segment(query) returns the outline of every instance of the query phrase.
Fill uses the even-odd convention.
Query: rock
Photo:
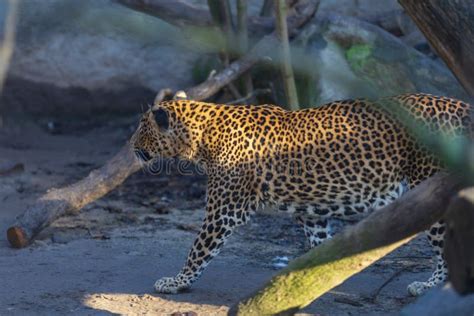
[[[138,218],[135,214],[129,213],[123,213],[125,214],[120,214],[117,218],[119,221],[125,224],[134,224],[138,222]]]
[[[154,211],[155,213],[164,215],[165,214],[169,214],[170,212],[170,210],[167,204],[160,204],[155,206],[155,210]]]
[[[180,230],[192,232],[199,232],[199,226],[198,226],[194,224],[184,224],[180,223],[176,225],[176,228]]]
[[[433,316],[472,316],[474,313],[474,293],[465,296],[461,296],[454,291],[449,284],[444,287],[431,290],[426,294],[420,298],[414,303],[406,307],[401,311],[401,315],[406,316],[428,315]]]
[[[315,85],[318,92],[311,104],[321,104],[335,100],[364,97],[374,98],[384,96],[418,92],[422,92],[453,97],[469,101],[468,96],[446,66],[439,61],[430,58],[411,47],[407,45],[401,40],[377,26],[350,17],[334,15],[328,15],[322,19],[314,21],[300,37],[297,42],[305,47],[304,56],[298,56],[296,66],[298,70],[307,72],[312,69],[312,75],[315,79]],[[307,63],[312,63],[310,68]]]
[[[123,212],[123,209],[120,207],[112,205],[107,205],[103,207],[107,212],[112,213],[119,214]]]
[[[288,264],[289,262],[289,258],[286,256],[275,256],[271,261],[271,265],[273,268],[278,270],[279,269],[285,268]]]
[[[5,160],[0,160],[0,177],[3,176],[8,176],[13,175],[24,172],[25,168],[23,163],[21,163]]]
[[[87,232],[85,230],[81,229],[69,229],[67,230],[61,230],[53,233],[52,238],[51,238],[54,243],[65,244],[77,239],[83,237],[87,236]]]
[[[183,44],[182,35],[177,29],[156,18],[126,8],[107,0],[64,1],[60,0],[33,0],[22,2],[19,19],[16,46],[10,67],[9,75],[1,102],[5,109],[26,110],[30,112],[45,114],[52,113],[77,113],[86,115],[89,111],[103,109],[115,112],[140,112],[140,106],[152,101],[157,90],[166,87],[177,89],[188,87],[191,83],[192,64],[198,55]]]

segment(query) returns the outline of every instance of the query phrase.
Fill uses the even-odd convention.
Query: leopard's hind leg
[[[318,246],[320,244],[327,239],[329,239],[332,237],[331,232],[331,228],[329,223],[327,219],[315,217],[300,215],[296,215],[295,220],[303,227],[305,235],[308,241],[311,248]]]
[[[426,231],[427,237],[435,253],[435,257],[436,267],[430,278],[426,282],[415,281],[406,288],[411,295],[418,296],[424,293],[429,289],[445,282],[448,276],[448,272],[447,265],[444,259],[444,249],[445,227],[445,223],[441,220],[431,226],[429,230]],[[419,157],[419,158],[415,160],[410,171],[410,187],[411,189],[437,172],[441,170],[439,161],[434,157],[427,154],[427,151],[423,151],[414,156]]]
[[[427,231],[427,236],[432,246],[435,253],[436,268],[431,277],[425,282],[418,282],[418,281],[411,283],[408,287],[408,292],[414,296],[422,295],[427,290],[440,284],[446,281],[448,274],[447,264],[444,259],[444,247],[445,227],[445,223],[442,221],[440,221],[431,226],[430,230]]]

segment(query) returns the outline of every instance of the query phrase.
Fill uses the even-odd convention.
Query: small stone
[[[277,256],[272,259],[271,264],[274,269],[280,269],[284,268],[288,265],[289,261],[289,258],[286,256]]]
[[[170,212],[169,208],[165,207],[167,206],[161,205],[159,205],[155,207],[155,213],[162,214],[169,214]]]
[[[123,210],[121,208],[109,205],[105,206],[104,205],[104,209],[108,212],[110,213],[114,213],[118,214],[123,212]]]
[[[177,224],[176,227],[178,229],[186,231],[198,232],[199,231],[199,227],[195,225],[189,224]]]
[[[137,216],[133,214],[123,214],[117,219],[120,221],[126,224],[133,224],[137,222],[138,220]]]
[[[8,176],[23,172],[25,169],[24,165],[21,163],[17,163],[6,161],[0,161],[0,176]]]
[[[77,238],[74,233],[68,232],[59,231],[59,232],[54,233],[52,237],[52,241],[55,243],[60,243],[64,244],[69,242]]]

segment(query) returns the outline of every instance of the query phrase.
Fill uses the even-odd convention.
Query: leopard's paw
[[[154,287],[155,291],[159,293],[172,294],[176,294],[181,291],[188,288],[190,286],[189,285],[182,281],[172,277],[164,277],[155,282]]]
[[[433,286],[429,286],[429,282],[419,282],[417,281],[412,283],[407,287],[408,292],[413,296],[419,296],[423,294],[429,289]]]

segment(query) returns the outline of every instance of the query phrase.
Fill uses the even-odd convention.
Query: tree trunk
[[[474,186],[461,191],[453,200],[450,205],[446,215],[446,222],[447,226],[445,255],[449,270],[449,279],[456,291],[461,294],[474,293],[474,249],[473,245],[474,237]]]
[[[243,55],[247,53],[249,44],[248,35],[247,17],[248,5],[248,0],[237,0],[237,27],[238,49],[239,55]],[[251,73],[250,71],[243,75],[243,86],[244,95],[248,98],[247,102],[253,103],[257,99],[252,95],[253,91],[253,85],[252,80]]]
[[[438,174],[418,186],[396,201],[371,215],[354,226],[348,228],[343,232],[290,263],[288,267],[272,279],[266,286],[254,293],[252,297],[243,301],[231,309],[230,315],[291,315],[328,291],[407,241],[415,234],[426,229],[443,216],[452,195],[456,193],[462,186],[458,179],[444,174]]]
[[[233,62],[225,69],[218,74],[209,79],[203,84],[198,85],[186,91],[186,93],[189,99],[203,100],[214,94],[223,86],[228,84],[247,71],[266,55],[271,54],[278,42],[276,32],[267,35],[261,40],[245,55],[237,61]],[[288,17],[287,21],[288,31],[288,37],[293,37],[299,32],[300,28],[308,22],[314,15],[319,5],[319,0],[315,1],[301,1],[301,4],[297,5],[298,14],[293,15]]]
[[[399,2],[404,8],[427,38],[431,45],[452,71],[466,90],[474,97],[474,6],[472,0],[443,1],[423,0],[399,0]]]
[[[284,88],[286,97],[287,105],[291,110],[298,110],[299,108],[298,98],[294,76],[288,36],[288,29],[286,21],[287,11],[287,7],[286,0],[277,0],[275,10],[277,31],[277,35],[279,42],[279,57],[279,61]]]

